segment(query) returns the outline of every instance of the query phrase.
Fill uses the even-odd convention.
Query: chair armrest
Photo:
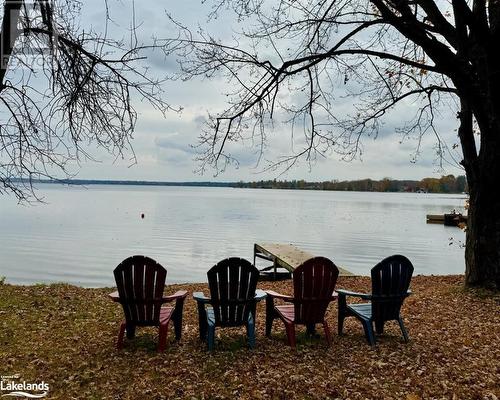
[[[120,298],[119,296],[119,292],[117,291],[113,292],[108,295],[109,298],[115,302],[119,302]]]
[[[405,293],[394,295],[372,295],[372,300],[383,301],[391,301],[399,299],[403,299],[407,297],[413,293],[409,290]]]
[[[265,291],[258,289],[256,289],[255,294],[255,299],[256,301],[260,301],[264,299],[267,295]]]
[[[266,290],[265,292],[269,298],[276,298],[291,302],[293,302],[293,297],[288,295],[281,294],[271,290]]]
[[[205,303],[210,303],[211,299],[207,297],[202,293],[204,292],[194,292],[193,295],[193,299],[197,301],[198,303],[207,304]]]
[[[337,292],[339,296],[352,296],[357,297],[367,300],[373,299],[371,294],[368,294],[356,292],[345,290],[339,289],[335,292]]]
[[[163,296],[162,301],[165,302],[171,302],[175,300],[181,299],[185,299],[187,296],[188,292],[185,290],[180,290],[178,291],[172,295],[168,296]]]

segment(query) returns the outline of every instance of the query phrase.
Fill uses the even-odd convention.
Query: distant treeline
[[[446,175],[439,178],[425,178],[419,181],[409,180],[395,180],[388,178],[377,180],[368,179],[349,181],[341,181],[335,180],[320,182],[310,182],[303,180],[282,181],[280,180],[264,180],[252,182],[211,182],[207,181],[193,182],[142,181],[118,180],[65,179],[57,180],[49,180],[45,179],[37,180],[32,180],[31,183],[47,183],[77,185],[133,185],[156,186],[180,186],[203,187],[223,187],[246,188],[281,189],[316,190],[349,191],[399,192],[418,192],[441,193],[460,193],[468,191],[465,176]],[[30,181],[23,179],[16,179],[16,181],[22,181],[27,183]]]
[[[395,180],[388,178],[377,180],[368,179],[349,181],[340,181],[336,180],[319,182],[308,182],[304,180],[297,180],[287,181],[273,180],[250,182],[239,182],[237,187],[244,188],[286,189],[319,190],[348,191],[400,192],[418,192],[441,193],[460,193],[468,191],[465,176],[446,175],[439,178],[425,178],[419,181],[411,180]]]
[[[212,182],[208,181],[190,182],[189,181],[183,182],[155,181],[145,181],[123,180],[104,180],[82,179],[34,179],[30,182],[35,183],[61,184],[66,185],[80,185],[84,186],[91,185],[121,185],[144,186],[179,186],[202,187],[238,187],[236,182]],[[15,181],[29,183],[30,181],[26,179],[21,179],[17,178],[12,180]]]

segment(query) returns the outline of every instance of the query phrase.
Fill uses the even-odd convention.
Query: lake
[[[253,260],[253,243],[258,242],[292,243],[316,255],[326,256],[355,274],[368,275],[371,268],[382,258],[397,253],[405,255],[413,262],[416,274],[461,274],[465,271],[464,252],[465,233],[458,228],[426,223],[426,214],[438,214],[452,211],[463,212],[465,195],[277,190],[221,188],[97,185],[73,186],[40,185],[38,194],[44,197],[46,204],[18,205],[14,197],[0,196],[0,273],[9,283],[20,284],[67,282],[86,287],[114,286],[112,270],[126,257],[136,254],[151,256],[168,269],[167,283],[206,282],[206,271],[218,261],[226,257],[237,256]]]

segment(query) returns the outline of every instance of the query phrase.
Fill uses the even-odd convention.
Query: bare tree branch
[[[144,52],[159,47],[154,43],[147,45],[139,44],[132,25],[131,47],[126,47],[120,38],[116,39],[107,36],[107,30],[103,33],[79,31],[74,22],[81,3],[77,1],[57,2],[42,0],[31,2],[5,0],[2,24],[2,40],[11,43],[11,51],[3,54],[4,60],[0,74],[0,108],[2,115],[0,122],[0,193],[13,192],[21,201],[35,195],[32,185],[33,180],[43,177],[53,179],[70,177],[67,164],[94,157],[86,150],[91,143],[108,151],[116,157],[123,157],[124,152],[128,152],[134,157],[131,142],[137,116],[131,100],[135,97],[144,100],[161,113],[165,113],[170,108],[163,98],[162,79],[153,78],[141,62],[145,59]],[[14,3],[19,10],[18,15],[8,8]],[[17,15],[17,21],[11,19]]]

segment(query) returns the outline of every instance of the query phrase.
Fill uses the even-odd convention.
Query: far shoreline
[[[283,190],[327,191],[344,192],[364,192],[387,193],[415,193],[456,194],[467,195],[467,187],[465,177],[448,175],[440,178],[431,178],[427,177],[420,180],[400,179],[385,178],[380,180],[376,180],[369,178],[353,180],[338,180],[334,179],[322,181],[288,180],[281,181],[273,180],[247,181],[228,181],[224,182],[210,181],[159,181],[137,180],[111,180],[83,179],[38,179],[28,180],[20,178],[12,180],[21,184],[36,187],[37,184],[51,184],[73,186],[107,185],[126,186],[187,187],[202,187],[252,189]]]
[[[100,290],[113,290],[115,286],[83,286],[73,283],[65,281],[44,282],[24,283],[15,283],[9,282],[8,277],[0,276],[0,288],[3,286],[11,286],[21,288],[29,288],[57,286],[62,286],[73,287],[77,289]],[[419,277],[419,279],[446,278],[458,277],[463,279],[465,275],[464,273],[460,274],[414,274],[413,277]],[[179,287],[207,285],[207,282],[168,282],[168,277],[164,287]],[[370,275],[353,274],[351,275],[339,276],[339,280],[360,278],[361,279],[365,278],[369,279]],[[293,279],[282,279],[277,281],[267,280],[259,280],[259,284],[266,283],[272,283],[281,284],[291,283]],[[112,275],[112,271],[110,271],[110,276]]]

